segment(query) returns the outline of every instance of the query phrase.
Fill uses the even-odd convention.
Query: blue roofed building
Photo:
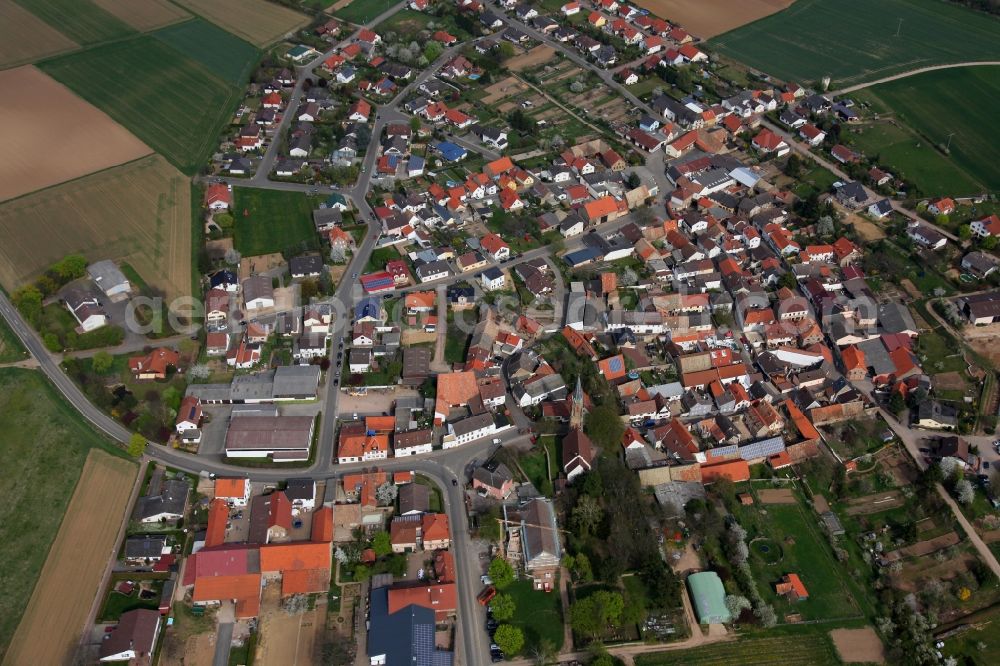
[[[388,587],[380,587],[372,590],[370,604],[370,626],[368,634],[367,651],[372,666],[395,665],[420,666],[451,666],[453,662],[453,652],[437,649],[435,645],[435,611],[415,605],[410,605],[394,613],[389,614]]]
[[[468,152],[462,147],[450,142],[445,141],[439,143],[434,146],[434,150],[440,154],[442,158],[449,162],[456,162],[465,158]]]
[[[566,254],[563,258],[570,267],[576,267],[585,265],[599,259],[602,255],[600,249],[593,247],[587,247],[580,250]]]
[[[371,297],[367,297],[360,300],[355,306],[354,318],[355,322],[364,321],[370,321],[379,322],[383,321],[382,309],[380,299]]]

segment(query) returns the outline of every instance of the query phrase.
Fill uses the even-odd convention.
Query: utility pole
[[[904,19],[899,17],[898,22],[897,31],[895,35],[897,37],[899,37],[901,32],[901,26]]]
[[[951,132],[948,136],[948,138],[946,146],[946,152],[950,152],[950,145],[953,135],[954,137],[955,132]]]

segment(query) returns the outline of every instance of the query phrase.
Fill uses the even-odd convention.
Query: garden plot
[[[905,504],[905,499],[901,492],[897,490],[886,492],[873,494],[850,499],[847,503],[848,507],[845,512],[849,515],[865,515],[877,513],[900,507]]]

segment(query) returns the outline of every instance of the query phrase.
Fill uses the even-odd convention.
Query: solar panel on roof
[[[613,372],[621,372],[624,368],[623,361],[621,357],[613,357],[609,362],[609,369]]]

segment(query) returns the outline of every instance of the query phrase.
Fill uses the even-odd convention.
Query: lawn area
[[[379,24],[378,28],[381,33],[394,32],[397,36],[397,41],[409,42],[421,31],[426,29],[427,24],[431,22],[440,23],[438,17],[410,9],[403,9],[395,14],[385,21]]]
[[[49,60],[38,65],[42,70],[115,119],[186,174],[191,175],[204,165],[217,143],[221,129],[228,120],[242,92],[216,76],[198,62],[156,38],[144,35],[135,39],[112,43]]]
[[[4,368],[0,372],[0,426],[4,433],[0,446],[4,462],[0,469],[0,484],[4,489],[5,500],[0,509],[0,658],[5,653],[26,606],[77,482],[89,449],[98,447],[120,455],[119,451],[90,428],[38,371]]]
[[[798,0],[790,8],[711,39],[708,46],[732,58],[779,78],[810,84],[827,75],[833,79],[831,90],[930,65],[957,62],[996,60],[1000,55],[1000,23],[994,17],[936,0]]]
[[[561,458],[559,450],[559,443],[554,435],[541,435],[533,452],[519,459],[519,464],[535,488],[544,493],[543,487],[551,487],[551,481],[557,477],[561,466]],[[544,484],[547,479],[550,484]],[[548,456],[548,464],[545,460]]]
[[[153,36],[200,63],[218,77],[233,85],[242,85],[247,79],[259,56],[259,51],[255,46],[208,22],[198,18],[197,19],[169,26],[152,33]]]
[[[945,640],[945,646],[941,652],[947,657],[956,657],[959,663],[985,666],[994,663],[995,656],[1000,648],[1000,632],[996,631],[996,623],[1000,621],[1000,607],[995,607],[990,610],[975,614],[974,619],[970,618],[971,629]],[[985,644],[986,648],[981,650],[976,646],[980,643]]]
[[[112,579],[111,588],[108,592],[101,610],[98,616],[100,622],[108,622],[118,620],[124,612],[136,609],[158,609],[163,583],[162,579],[150,581],[152,585],[152,590],[155,594],[149,598],[140,598],[139,580],[135,580],[136,586],[128,596],[119,592],[113,588],[121,581]]]
[[[805,172],[800,176],[799,180],[801,184],[795,188],[796,195],[802,198],[808,197],[811,193],[815,192],[821,194],[830,190],[834,182],[838,180],[836,176],[831,172],[823,167],[815,164],[811,169]]]
[[[306,250],[319,248],[319,241],[311,218],[312,206],[307,195],[297,192],[235,188],[234,212],[236,218],[235,247],[244,257],[279,252],[289,252],[294,255]]]
[[[908,129],[884,122],[847,126],[848,130],[843,136],[847,144],[868,156],[878,156],[879,162],[884,168],[890,169],[893,174],[917,184],[923,194],[927,196],[950,194],[966,194],[981,190],[974,181],[927,141]]]
[[[562,621],[560,595],[556,592],[545,592],[533,590],[531,580],[520,580],[501,591],[512,596],[515,602],[516,608],[514,619],[509,623],[522,629],[525,640],[525,646],[521,653],[530,654],[544,640],[549,641],[556,651],[562,649],[564,636]]]
[[[994,145],[996,136],[991,121],[1000,102],[1000,67],[983,66],[934,71],[879,85],[865,90],[865,96],[877,100],[918,135],[917,140],[887,146],[888,154],[882,154],[883,162],[890,167],[895,167],[922,186],[925,195],[967,195],[1000,190],[1000,165],[984,147]],[[931,147],[947,145],[951,134],[949,156],[938,153]],[[926,154],[935,152],[939,157],[923,165]],[[963,99],[963,104],[950,103],[955,99]]]
[[[785,666],[834,666],[842,663],[837,655],[832,642],[826,634],[808,634],[754,638],[682,651],[665,652],[636,655],[635,666],[666,666],[670,665],[703,666],[725,665],[762,666],[779,663]]]
[[[348,22],[360,25],[370,21],[396,4],[393,0],[354,0],[346,6],[334,12],[334,16]]]
[[[787,613],[799,613],[804,620],[831,620],[857,617],[860,612],[852,595],[836,572],[838,566],[816,524],[816,515],[807,515],[800,503],[795,504],[740,507],[736,517],[747,532],[751,566],[757,586],[765,600],[773,605],[781,623]],[[797,573],[809,592],[809,599],[801,602],[791,602],[775,593],[774,585],[787,573]]]
[[[0,318],[0,363],[6,363],[21,360],[27,357],[27,351],[9,326],[6,321]]]
[[[448,329],[446,335],[445,351],[444,353],[445,361],[450,364],[464,362],[471,336],[467,334],[456,325],[452,319],[453,314],[449,311],[448,318]]]
[[[127,24],[89,0],[16,0],[17,4],[27,9],[48,24],[81,45],[87,45],[126,37],[136,32]]]

